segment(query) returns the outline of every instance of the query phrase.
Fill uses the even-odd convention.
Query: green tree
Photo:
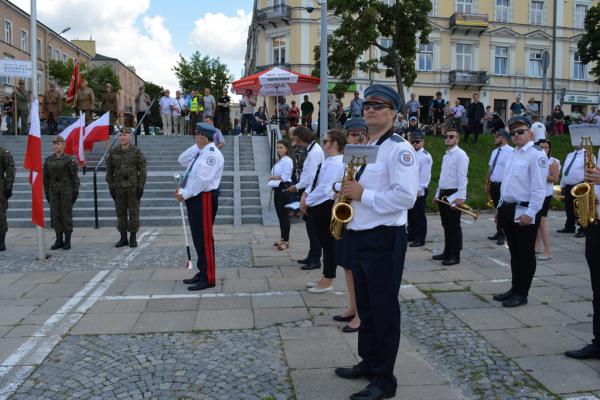
[[[330,0],[328,3],[335,16],[341,18],[341,25],[328,40],[328,64],[329,74],[340,79],[333,92],[338,92],[350,84],[357,68],[363,71],[378,72],[380,63],[386,67],[385,72],[387,77],[395,77],[398,92],[401,96],[403,113],[406,111],[406,101],[404,95],[404,87],[411,87],[417,76],[415,65],[418,43],[428,43],[428,37],[431,30],[428,15],[432,8],[430,0],[396,0],[394,5],[388,5],[380,0]],[[368,50],[373,47],[380,50],[381,56],[377,59],[368,59],[364,61],[358,61],[363,54],[368,54]],[[314,50],[316,65],[313,75],[319,75],[318,65],[320,57],[319,45]]]
[[[595,66],[590,70],[590,74],[594,76],[596,83],[600,84],[600,4],[596,4],[589,9],[586,16],[584,26],[586,32],[578,42],[578,49],[580,53],[582,62],[586,64],[591,63],[595,63]]]
[[[51,80],[55,81],[59,87],[68,87],[70,83],[73,70],[74,64],[73,60],[70,60],[66,63],[54,60],[50,60],[49,65],[49,73]]]
[[[159,98],[163,95],[164,89],[163,87],[158,85],[151,82],[145,82],[145,90],[152,100],[156,100],[155,101],[152,106],[150,111],[150,115],[145,118],[149,118],[149,124],[152,126],[162,126],[162,122],[160,114],[159,103]]]
[[[227,68],[227,66],[221,62],[220,58],[211,58],[208,56],[202,56],[197,50],[191,57],[189,61],[180,54],[180,59],[172,69],[179,80],[179,83],[184,92],[189,92],[194,89],[199,90],[210,88],[212,93],[221,93],[223,89],[233,81],[233,76]]]
[[[96,107],[98,108],[101,103],[102,97],[106,92],[105,87],[107,83],[111,84],[114,92],[118,92],[121,88],[119,79],[113,70],[109,65],[104,65],[96,67],[88,68],[80,64],[80,72],[83,78],[88,82],[88,86],[93,90],[96,100]]]

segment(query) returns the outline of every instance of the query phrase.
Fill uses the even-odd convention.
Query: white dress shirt
[[[358,231],[371,229],[380,226],[401,226],[407,223],[407,210],[413,208],[419,187],[419,170],[415,152],[410,143],[395,134],[380,144],[376,162],[367,165],[359,181],[363,189],[362,198],[358,201],[353,201],[354,217],[347,225],[348,229]]]
[[[220,151],[213,143],[209,143],[202,150],[195,144],[186,150],[179,156],[178,161],[183,167],[186,167],[186,171],[182,178],[189,172],[188,180],[184,188],[180,188],[180,194],[186,199],[193,197],[201,193],[218,189],[223,172],[224,158]],[[195,162],[193,161],[198,153],[199,155]]]
[[[416,157],[418,161],[419,169],[419,187],[418,196],[423,196],[425,193],[425,191],[428,187],[431,179],[432,161],[432,156],[423,148],[419,149],[421,150],[416,151]]]
[[[281,182],[291,182],[291,178],[293,171],[293,161],[289,156],[285,155],[277,161],[275,165],[272,167],[271,174],[273,176],[277,176],[281,177]]]
[[[344,174],[345,166],[343,162],[343,155],[338,155],[336,156],[328,157],[322,164],[314,189],[311,190],[311,186],[304,191],[308,194],[305,201],[307,206],[312,207],[320,204],[328,200],[332,200],[334,193],[332,186],[334,183],[342,181]]]
[[[177,117],[181,115],[182,109],[185,105],[186,103],[185,99],[176,97],[172,99],[172,106],[174,107],[173,111],[173,115]]]
[[[560,175],[561,165],[560,160],[557,159],[553,157],[550,157],[549,160],[548,177],[550,174],[550,166],[554,164],[558,164],[558,172]],[[554,183],[546,181],[546,197],[553,195],[553,191]]]
[[[546,128],[544,124],[538,121],[538,122],[533,123],[530,129],[534,132],[534,143],[537,143],[539,140],[548,138],[547,137],[547,133]]]
[[[169,97],[165,96],[164,96],[159,99],[160,112],[162,114],[171,114],[171,109],[170,107],[172,104],[173,99]]]
[[[524,213],[533,219],[535,219],[536,214],[541,210],[546,193],[546,185],[548,173],[548,167],[549,161],[545,152],[533,144],[533,140],[529,142],[520,148],[515,148],[508,158],[501,186],[501,197],[500,202],[519,203],[528,202],[529,204]]]
[[[439,180],[438,189],[434,198],[439,199],[440,190],[445,189],[457,189],[457,192],[448,197],[447,201],[452,204],[456,198],[465,201],[467,198],[468,171],[469,162],[469,158],[466,153],[456,145],[454,147],[447,151],[443,158]]]
[[[564,188],[565,185],[574,185],[583,182],[585,173],[584,169],[585,155],[585,149],[579,149],[581,150],[574,151],[568,154],[563,165],[564,165],[563,174],[560,181],[560,186]],[[566,174],[573,157],[576,157],[567,175]]]
[[[504,174],[505,165],[508,156],[513,150],[513,148],[507,144],[493,150],[491,154],[490,159],[488,165],[491,171],[496,154],[500,151],[495,167],[490,177],[490,182],[500,183]]]
[[[303,165],[302,171],[300,177],[299,182],[295,185],[298,190],[309,188],[312,184],[318,165],[324,161],[324,154],[322,149],[320,145],[314,141],[308,146],[308,153]]]

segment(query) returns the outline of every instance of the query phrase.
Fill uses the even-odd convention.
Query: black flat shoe
[[[558,233],[575,233],[575,230],[573,229],[568,229],[564,228],[559,230],[555,231]]]
[[[193,286],[189,286],[188,289],[188,290],[193,291],[198,291],[207,289],[212,288],[216,287],[215,286],[214,284],[203,283],[199,283],[199,284]]]
[[[442,265],[447,266],[455,265],[460,263],[460,258],[458,257],[452,257],[445,259],[442,263]]]
[[[312,263],[310,262],[312,261],[307,258],[299,260],[296,262],[299,264],[307,264]]]
[[[339,322],[350,322],[355,316],[355,315],[344,317],[343,317],[340,315],[335,315],[334,317],[333,315],[333,320]]]
[[[424,242],[416,241],[413,242],[409,244],[410,247],[420,247],[424,246]]]
[[[373,377],[373,373],[366,370],[367,369],[359,364],[351,367],[340,367],[335,369],[335,374],[339,377],[346,379],[350,379],[352,380],[361,378],[372,379]]]
[[[347,325],[342,328],[342,332],[346,333],[350,333],[357,332],[359,328],[353,328],[348,325]]]
[[[585,232],[581,230],[579,230],[574,236],[577,238],[584,238],[585,236]]]
[[[498,235],[496,232],[496,234],[492,236],[488,236],[488,239],[491,240],[498,240]]]
[[[589,344],[581,349],[577,350],[566,351],[565,356],[572,358],[581,360],[595,358],[600,360],[600,346],[598,346],[593,344]]]
[[[353,394],[348,397],[352,400],[376,400],[387,399],[391,398],[395,396],[395,392],[389,394],[385,394],[380,388],[374,385],[369,385],[364,389],[359,392]]]
[[[200,273],[195,274],[192,278],[184,279],[183,282],[185,284],[195,284],[200,283]]]
[[[321,268],[321,264],[319,263],[315,264],[307,264],[302,266],[301,269],[302,270],[310,270],[319,269]]]
[[[502,303],[502,306],[507,308],[511,308],[516,307],[527,304],[527,297],[515,294],[510,298]]]
[[[447,255],[443,253],[440,254],[431,256],[433,258],[431,259],[440,261],[441,260],[445,260],[447,257]]]
[[[494,295],[493,298],[496,301],[503,302],[507,300],[512,297],[512,289],[511,289],[506,292],[499,294]]]

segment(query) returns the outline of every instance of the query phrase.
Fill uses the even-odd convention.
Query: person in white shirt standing
[[[452,116],[452,120],[454,124],[454,127],[460,135],[463,133],[463,118],[466,112],[466,110],[463,105],[460,104],[460,99],[455,99],[455,105],[450,107],[450,111]]]
[[[566,217],[564,228],[556,231],[559,233],[575,233],[575,227],[577,222],[573,204],[574,198],[571,193],[571,189],[576,185],[584,181],[584,173],[585,149],[582,149],[578,146],[574,146],[574,151],[569,153],[566,158],[564,164],[565,168],[561,177],[560,184],[564,198]],[[582,239],[585,235],[580,226],[575,236]]]
[[[510,138],[510,133],[502,127],[495,135],[495,142],[496,148],[492,151],[488,165],[487,184],[487,191],[493,202],[494,208],[497,208],[500,198],[500,189],[505,168],[506,160],[513,148],[507,144]],[[490,240],[495,240],[498,245],[503,245],[505,240],[504,234],[498,224],[496,224],[496,234],[487,238]]]
[[[181,96],[181,91],[177,89],[176,96],[172,101],[173,109],[173,133],[177,135],[182,135],[185,131],[185,122],[183,114],[185,110],[185,105],[188,103]]]
[[[164,135],[171,135],[173,132],[173,106],[172,102],[173,100],[170,96],[170,90],[166,89],[163,96],[159,101],[160,112],[162,121]]]
[[[289,247],[290,220],[288,212],[285,206],[289,203],[289,194],[287,190],[291,185],[294,165],[292,159],[288,156],[290,149],[290,145],[287,141],[281,140],[276,143],[276,153],[279,158],[271,170],[271,175],[268,180],[280,181],[279,186],[273,188],[275,209],[279,221],[280,231],[280,239],[273,244],[273,250],[279,252],[286,251]]]
[[[333,280],[336,276],[337,264],[335,254],[335,240],[331,234],[330,229],[334,194],[333,185],[343,179],[345,167],[342,154],[346,141],[345,134],[340,130],[329,130],[325,136],[323,142],[323,147],[328,157],[323,163],[312,184],[302,195],[300,210],[308,216],[313,221],[319,241],[323,251],[323,275],[319,280],[311,284],[308,291],[315,293],[333,291]]]
[[[532,114],[531,117],[532,124],[531,129],[534,134],[534,143],[538,143],[541,140],[547,140],[548,137],[546,128],[544,124],[540,122],[539,123],[539,118],[537,114]]]
[[[212,96],[209,88],[205,88],[204,102],[203,117],[209,116],[214,119],[214,114],[216,105],[216,101],[214,97],[215,96]]]
[[[299,181],[288,189],[291,193],[305,190],[311,186],[319,169],[321,164],[324,160],[324,153],[320,145],[315,141],[313,132],[306,127],[296,127],[292,132],[292,143],[303,148],[307,148],[307,154],[300,176]],[[310,248],[306,258],[298,261],[302,266],[302,270],[321,269],[320,261],[322,250],[314,225],[310,218],[304,217]]]
[[[535,243],[541,216],[541,212],[546,194],[546,184],[548,173],[548,159],[546,153],[532,143],[533,133],[530,129],[530,121],[525,116],[514,116],[507,123],[515,148],[507,160],[501,187],[501,198],[496,217],[505,234],[511,256],[512,286],[507,292],[499,294],[493,296],[494,300],[502,302],[503,307],[515,307],[527,304],[527,299],[536,268]]]
[[[410,243],[410,247],[420,247],[424,245],[427,233],[426,202],[426,198],[428,194],[428,188],[431,178],[431,172],[433,163],[431,155],[424,149],[424,134],[420,131],[415,131],[410,134],[410,142],[416,153],[416,158],[418,162],[419,172],[419,189],[416,202],[413,208],[408,211],[408,234],[407,239]]]
[[[559,160],[551,156],[551,142],[545,139],[543,139],[535,143],[539,147],[547,154],[549,162],[548,175],[546,182],[546,195],[540,215],[541,215],[540,224],[536,240],[536,253],[541,253],[540,247],[543,243],[544,249],[543,254],[537,255],[537,260],[544,261],[552,259],[550,239],[547,217],[553,195],[554,185],[559,179],[561,165]]]
[[[179,157],[178,161],[186,170],[177,189],[175,197],[180,202],[185,201],[193,241],[197,254],[197,267],[200,271],[193,277],[182,281],[189,285],[188,290],[195,291],[215,287],[216,280],[213,226],[218,207],[218,190],[223,173],[224,157],[212,142],[216,128],[205,123],[198,123],[196,129],[195,144],[183,152]]]
[[[443,253],[431,256],[433,260],[442,260],[442,264],[447,266],[459,264],[462,245],[461,212],[454,207],[462,205],[466,201],[467,193],[469,158],[465,152],[458,147],[459,139],[459,133],[457,129],[453,127],[449,127],[446,131],[444,138],[446,149],[446,153],[443,158],[439,180],[438,188],[433,202],[438,204],[442,224],[444,232],[444,237],[445,243]],[[451,206],[437,201],[443,199],[452,205]]]
[[[252,124],[254,113],[254,108],[256,105],[256,99],[253,95],[252,90],[247,89],[242,97],[239,104],[243,107],[241,123],[242,135],[251,134]]]

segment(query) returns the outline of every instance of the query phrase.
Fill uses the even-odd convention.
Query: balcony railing
[[[291,7],[285,4],[277,5],[260,9],[256,11],[256,21],[261,22],[270,21],[280,19],[286,21],[290,19],[291,15]]]
[[[454,86],[456,85],[467,86],[478,86],[480,87],[486,85],[489,77],[486,71],[477,71],[455,70],[451,70],[449,73],[449,83]]]
[[[466,30],[466,35],[472,30],[476,31],[480,35],[488,28],[489,22],[489,18],[487,14],[460,13],[458,12],[451,15],[449,27],[452,29],[452,33],[459,29],[462,30]]]

